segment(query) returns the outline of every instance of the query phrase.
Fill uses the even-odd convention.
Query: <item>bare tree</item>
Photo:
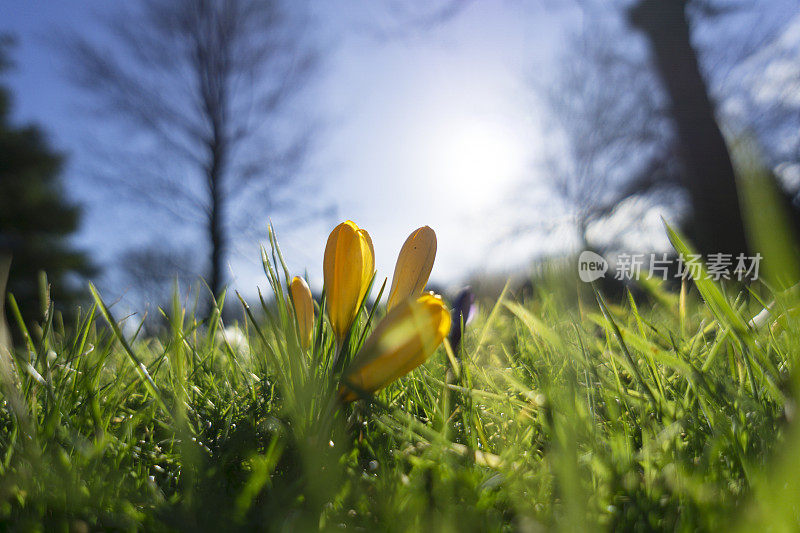
[[[282,112],[307,79],[315,63],[315,51],[303,40],[302,22],[295,7],[277,0],[145,0],[125,7],[105,21],[107,41],[72,35],[69,55],[74,79],[100,103],[100,110],[131,133],[128,142],[107,152],[101,175],[119,191],[149,210],[156,207],[176,221],[201,230],[207,247],[206,276],[213,294],[219,294],[225,283],[224,262],[234,236],[253,226],[253,219],[271,205],[277,194],[297,172],[310,136],[287,126]]]
[[[548,136],[543,141],[542,159],[538,161],[547,183],[569,212],[569,221],[575,228],[581,249],[598,248],[598,242],[590,242],[588,231],[591,225],[610,215],[621,202],[634,196],[659,195],[659,200],[675,197],[663,193],[675,190],[677,169],[674,160],[674,141],[655,80],[640,57],[630,51],[630,39],[625,40],[606,17],[593,17],[591,26],[572,34],[562,55],[557,62],[559,69],[545,80],[533,78],[534,92],[539,98]],[[528,201],[521,193],[516,198]]]
[[[713,107],[689,37],[689,27],[685,17],[686,0],[648,0],[637,4],[630,10],[630,19],[633,25],[645,32],[652,47],[654,63],[669,97],[671,114],[675,121],[686,171],[684,182],[692,201],[692,212],[697,246],[703,253],[718,252],[738,253],[746,250],[744,230],[736,188],[734,170],[725,140],[716,121]]]
[[[683,183],[691,199],[696,244],[703,253],[723,252],[736,253],[748,250],[736,186],[735,170],[729,149],[718,122],[716,104],[710,93],[707,72],[703,71],[696,48],[692,42],[692,28],[690,9],[700,16],[715,18],[743,8],[743,3],[728,4],[706,0],[637,0],[628,9],[628,17],[631,25],[645,36],[650,47],[653,64],[667,95],[670,115],[674,121],[681,155],[685,170]],[[792,209],[795,226],[800,225],[800,214],[797,209]],[[785,208],[790,209],[790,197],[784,196]]]

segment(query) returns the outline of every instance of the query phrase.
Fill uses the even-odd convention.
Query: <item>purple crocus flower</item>
[[[470,287],[468,286],[459,292],[455,299],[451,310],[452,324],[449,336],[449,341],[456,356],[458,356],[460,352],[459,348],[463,334],[463,329],[476,314],[475,296]]]

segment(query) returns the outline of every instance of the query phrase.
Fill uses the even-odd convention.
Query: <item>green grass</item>
[[[611,301],[579,282],[546,282],[524,302],[506,290],[496,302],[484,302],[479,318],[469,325],[459,354],[441,347],[427,363],[367,401],[338,405],[330,327],[318,326],[313,353],[301,353],[285,297],[286,271],[276,249],[264,255],[267,274],[277,294],[250,303],[238,325],[248,340],[247,346],[225,334],[218,312],[201,322],[175,296],[164,334],[152,337],[123,328],[96,292],[96,304],[65,327],[47,304],[42,325],[15,323],[13,297],[6,312],[28,343],[2,364],[3,403],[0,409],[0,521],[4,530],[317,530],[342,529],[402,531],[677,530],[764,529],[789,532],[800,527],[800,441],[796,421],[800,340],[796,292],[773,292],[761,282],[747,289],[709,281],[678,292],[646,282],[641,286],[648,296]],[[366,307],[342,357],[348,358],[383,311]],[[757,329],[747,322],[774,299],[773,319]]]

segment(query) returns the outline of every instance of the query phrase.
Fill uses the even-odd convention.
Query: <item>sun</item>
[[[492,120],[466,119],[451,124],[444,128],[433,142],[435,149],[433,169],[448,197],[456,199],[466,209],[478,208],[501,200],[511,182],[518,178],[524,167],[524,154],[520,141],[513,133],[512,129],[501,122]]]

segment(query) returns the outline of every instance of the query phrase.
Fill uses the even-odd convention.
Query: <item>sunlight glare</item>
[[[435,139],[433,144],[436,148],[434,171],[438,181],[446,191],[447,197],[455,199],[466,209],[486,208],[489,204],[502,201],[511,182],[521,174],[524,166],[524,153],[520,142],[513,134],[510,128],[499,122],[473,119],[450,127],[446,133]]]

